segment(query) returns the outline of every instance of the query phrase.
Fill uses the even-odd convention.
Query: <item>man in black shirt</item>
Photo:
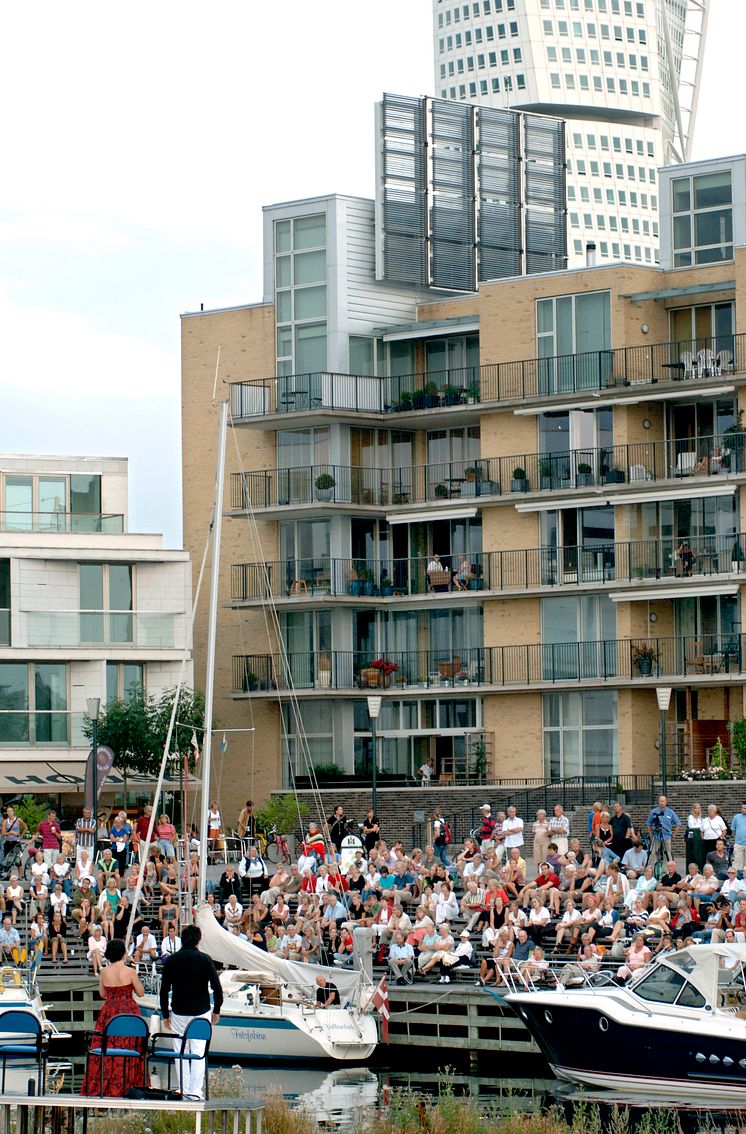
[[[329,829],[329,836],[338,853],[341,852],[342,845],[342,841],[347,834],[348,821],[344,813],[344,808],[339,804],[334,810],[333,814],[327,821]]]
[[[729,862],[725,843],[723,839],[718,839],[715,845],[715,849],[710,851],[706,856],[705,863],[712,865],[716,875],[719,879],[724,881],[727,878]]]
[[[197,1017],[209,1018],[214,1026],[218,1024],[224,994],[212,959],[198,949],[202,933],[197,926],[189,925],[182,930],[182,949],[167,959],[164,964],[160,991],[160,1008],[164,1028],[182,1037],[190,1021]],[[190,1041],[186,1049],[202,1058],[183,1062],[182,1094],[204,1098],[203,1088],[205,1069],[205,1043],[200,1041]],[[179,1041],[174,1038],[174,1049],[179,1050]],[[210,987],[213,999],[210,1005]]]
[[[612,833],[611,851],[621,859],[631,846],[634,832],[632,821],[629,815],[623,811],[621,803],[617,801],[613,806],[613,813],[610,817],[610,825]]]
[[[316,993],[316,1002],[319,1007],[328,1008],[335,1006],[339,1006],[340,1002],[339,991],[335,985],[324,977],[320,975],[316,979],[317,988]]]

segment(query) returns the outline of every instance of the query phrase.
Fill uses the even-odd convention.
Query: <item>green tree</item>
[[[293,833],[300,825],[300,818],[308,814],[308,808],[306,804],[298,801],[292,793],[287,793],[282,796],[272,796],[257,814],[257,825],[260,830],[266,831],[272,826],[276,826],[279,832],[283,834]]]

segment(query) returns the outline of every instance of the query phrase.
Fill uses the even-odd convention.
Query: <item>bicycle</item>
[[[281,863],[288,864],[292,861],[287,839],[278,830],[276,826],[271,826],[266,833],[266,837],[258,834],[257,839],[261,856],[276,865]]]

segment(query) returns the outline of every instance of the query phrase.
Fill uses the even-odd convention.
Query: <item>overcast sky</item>
[[[431,0],[302,0],[195,3],[190,0],[122,4],[30,2],[4,6],[0,50],[0,139],[3,173],[0,185],[0,452],[99,454],[130,457],[131,529],[164,532],[171,546],[180,540],[179,314],[183,311],[256,301],[261,298],[261,205],[333,191],[373,196],[373,105],[384,91],[416,95],[432,93]],[[745,152],[746,144],[740,74],[746,31],[746,0],[713,0],[694,154],[695,159]]]

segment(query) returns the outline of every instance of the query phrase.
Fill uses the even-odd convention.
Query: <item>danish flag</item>
[[[389,998],[387,988],[386,978],[384,977],[372,995],[371,1002],[381,1015],[382,1021],[382,1036],[385,1043],[389,1043],[388,1025],[390,1014]]]

